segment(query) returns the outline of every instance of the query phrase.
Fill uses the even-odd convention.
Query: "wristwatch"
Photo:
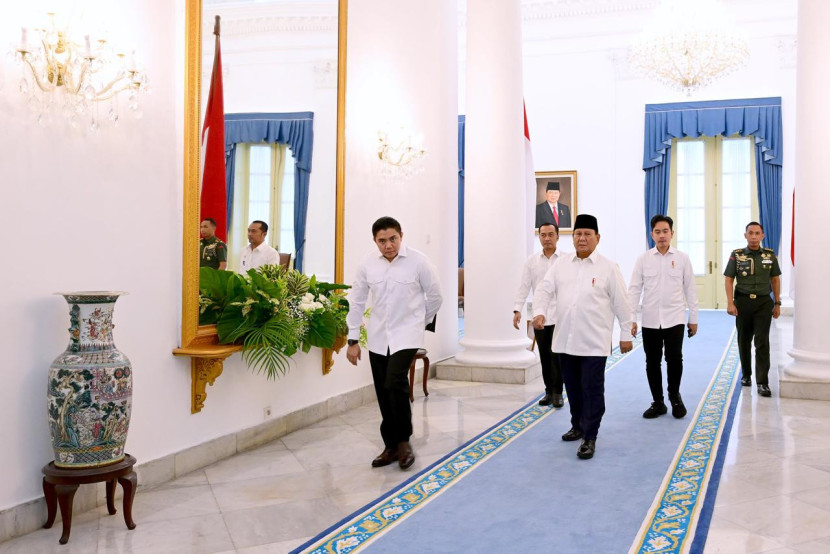
[[[359,342],[358,340],[354,339],[348,339],[347,342],[348,346],[352,346],[358,344]]]
[[[782,305],[782,302],[780,301],[776,301],[775,300],[774,305],[778,305],[778,306]]]

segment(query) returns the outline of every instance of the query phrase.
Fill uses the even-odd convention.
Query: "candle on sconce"
[[[132,50],[129,57],[128,67],[128,71],[134,72],[136,69],[135,50]]]
[[[91,46],[90,35],[86,34],[84,38],[85,38],[85,57],[90,58],[92,54],[92,50]]]
[[[28,30],[26,27],[22,27],[24,28],[21,28],[21,49],[23,50],[27,50],[27,45],[28,47],[27,40]]]

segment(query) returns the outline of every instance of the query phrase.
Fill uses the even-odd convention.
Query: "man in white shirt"
[[[620,352],[626,353],[632,350],[634,317],[629,304],[625,283],[617,264],[595,251],[600,239],[597,220],[593,215],[581,214],[575,219],[573,239],[576,254],[561,257],[549,270],[537,288],[533,298],[533,325],[536,330],[544,327],[549,303],[555,303],[556,327],[553,338],[553,352],[558,354],[571,411],[571,429],[561,436],[564,441],[583,440],[576,453],[580,459],[591,459],[595,453],[597,433],[605,410],[604,387],[605,364],[610,351],[614,317],[620,322]]]
[[[631,277],[629,289],[629,300],[636,312],[642,298],[642,325],[643,345],[646,358],[646,373],[653,400],[652,404],[643,414],[643,418],[652,419],[667,413],[662,390],[661,358],[665,347],[668,398],[675,418],[683,418],[687,412],[679,391],[682,374],[682,350],[684,327],[688,327],[689,338],[696,334],[698,326],[698,300],[693,269],[688,255],[670,246],[673,235],[673,221],[669,216],[655,215],[651,220],[651,234],[656,246],[638,257]],[[686,305],[689,309],[688,324],[686,317]]]
[[[561,250],[556,249],[559,236],[559,230],[557,226],[551,223],[543,223],[539,228],[539,239],[543,248],[542,252],[532,254],[526,261],[523,268],[520,286],[514,298],[513,319],[513,328],[520,329],[519,325],[528,294],[532,289],[534,292],[548,270],[561,255]],[[545,313],[546,317],[545,326],[541,329],[534,329],[534,333],[538,347],[542,369],[542,375],[545,386],[545,396],[539,401],[539,405],[545,406],[552,405],[556,408],[560,408],[564,405],[563,394],[563,384],[558,357],[551,352],[551,347],[555,324],[553,304]]]
[[[411,413],[409,398],[408,370],[418,349],[423,348],[425,327],[432,321],[442,303],[440,284],[436,270],[422,252],[401,245],[403,234],[399,223],[391,217],[381,217],[372,226],[373,239],[380,253],[366,256],[359,265],[354,283],[349,295],[350,309],[346,320],[349,328],[347,358],[354,366],[361,357],[361,349],[358,342],[365,309],[370,292],[372,297],[371,312],[367,325],[368,347],[374,384],[382,419],[380,430],[384,443],[384,451],[372,461],[372,467],[386,466],[397,460],[401,469],[408,469],[416,460],[409,441],[412,432]]]
[[[244,249],[240,260],[239,273],[246,274],[250,270],[265,265],[274,265],[279,264],[280,259],[278,251],[265,242],[268,230],[268,224],[259,220],[255,220],[248,227],[248,234],[249,244]]]

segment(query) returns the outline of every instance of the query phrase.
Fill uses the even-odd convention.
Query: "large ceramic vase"
[[[103,466],[123,459],[131,409],[132,389],[132,369],[129,359],[115,347],[112,336],[114,303],[122,292],[76,292],[62,294],[70,306],[70,340],[66,351],[55,359],[49,370],[48,387],[48,416],[56,467],[83,468]]]

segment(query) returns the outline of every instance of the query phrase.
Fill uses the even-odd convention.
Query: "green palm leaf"
[[[269,380],[273,380],[282,375],[290,368],[290,358],[284,351],[296,350],[296,330],[292,320],[275,317],[264,325],[249,331],[244,340],[243,347],[243,359],[256,373],[264,373]]]

